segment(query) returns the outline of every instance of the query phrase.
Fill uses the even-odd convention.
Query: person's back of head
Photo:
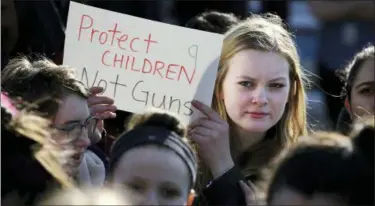
[[[221,34],[223,34],[228,30],[234,25],[240,22],[240,19],[233,14],[229,13],[224,13],[216,11],[210,11],[208,12],[204,12],[194,17],[187,22],[186,27],[199,30],[216,33]]]
[[[81,83],[75,79],[75,70],[71,67],[58,65],[47,59],[42,57],[37,60],[30,60],[26,57],[21,56],[17,58],[11,59],[7,66],[4,69],[1,74],[1,83],[2,89],[8,93],[12,97],[22,97],[23,100],[29,102],[41,102],[38,106],[37,110],[49,118],[53,117],[57,113],[59,102],[65,97],[70,94],[75,94],[87,98],[88,96],[88,92],[82,83]]]
[[[314,204],[363,205],[373,205],[374,184],[373,169],[373,163],[369,164],[371,154],[373,161],[374,149],[374,126],[368,125],[358,130],[352,137],[343,136],[335,133],[323,132],[315,135],[302,138],[300,143],[294,148],[289,151],[277,169],[268,190],[267,202],[271,205],[290,204]]]

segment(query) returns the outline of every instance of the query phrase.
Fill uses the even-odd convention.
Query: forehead
[[[142,179],[145,181],[158,182],[162,182],[166,181],[171,182],[175,182],[180,185],[189,185],[190,179],[188,169],[181,158],[174,152],[164,148],[160,148],[156,146],[146,146],[132,149],[122,156],[119,161],[115,171],[115,176],[121,175],[123,177],[120,179],[126,179],[130,178],[135,177]]]
[[[375,68],[374,63],[374,58],[370,59],[369,59],[364,62],[359,69],[358,73],[355,78],[354,83],[356,85],[361,83],[364,82],[374,81],[374,72]]]
[[[254,50],[244,50],[239,52],[232,57],[229,62],[229,68],[228,75],[247,75],[253,78],[260,79],[271,79],[277,77],[289,77],[289,65],[286,59],[282,56],[276,53],[272,52],[266,52]]]
[[[69,121],[78,121],[82,122],[86,120],[86,118],[90,115],[86,99],[77,95],[73,94],[70,94],[64,98],[59,106],[59,108],[55,118],[55,124],[63,124]]]

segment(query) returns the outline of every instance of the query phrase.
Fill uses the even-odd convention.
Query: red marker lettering
[[[104,60],[105,60],[106,53],[107,54],[111,52],[108,50],[106,50],[103,54],[101,60],[102,64],[106,66],[110,66],[109,67],[113,65],[110,64],[106,64]]]
[[[79,41],[81,36],[82,30],[83,29],[87,29],[91,28],[93,24],[93,20],[90,16],[86,15],[82,15],[80,25],[78,37],[78,39]],[[83,26],[84,21],[87,22],[84,20],[89,20],[90,24],[89,22],[89,26]]]
[[[151,33],[149,33],[148,38],[149,39],[144,39],[145,42],[147,42],[146,54],[147,53],[149,52],[150,43],[157,43],[157,41],[155,41],[151,40]]]
[[[109,33],[112,33],[111,44],[111,46],[113,46],[114,40],[117,33],[121,33],[122,32],[117,30],[117,25],[119,24],[116,23],[113,30],[108,30]]]
[[[189,83],[190,84],[191,84],[195,75],[196,70],[194,67],[194,70],[191,76],[189,77],[188,73],[187,72],[185,67],[183,66],[181,66],[180,72],[178,76],[178,81],[180,80],[182,72],[183,73],[184,73],[186,78]]]
[[[144,61],[142,69],[142,73],[151,73],[152,69],[152,65],[151,61],[145,58]],[[147,71],[145,70],[146,66],[147,63],[149,70]]]
[[[160,61],[156,61],[155,64],[155,66],[153,74],[154,74],[154,76],[157,71],[160,76],[160,77],[164,77],[163,76],[160,72],[159,70],[163,69],[165,64],[163,63],[165,62]]]
[[[180,65],[174,64],[169,64],[167,69],[166,76],[167,79],[174,80],[173,78],[169,77],[169,73],[176,73],[176,72],[172,70],[176,68],[173,67],[177,67]]]
[[[120,69],[122,67],[124,58],[124,55],[118,55],[121,56],[121,59],[119,59],[117,54],[115,54],[114,60],[113,67],[116,67],[117,64],[115,63],[120,62]]]
[[[137,37],[135,38],[133,38],[130,43],[130,47],[133,52],[138,52],[138,51],[133,49],[133,44],[135,40],[139,40],[139,38]]]
[[[124,34],[126,35],[122,35],[119,39],[118,37],[118,47],[123,50],[126,50],[126,48],[122,47],[122,43],[121,45],[122,42],[126,42],[128,38],[128,35]]]
[[[106,42],[108,38],[108,34],[104,32],[101,32],[99,36],[99,40],[100,44],[102,44],[106,43]],[[104,39],[103,41],[103,37],[104,35]]]

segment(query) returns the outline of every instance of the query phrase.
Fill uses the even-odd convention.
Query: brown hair
[[[364,62],[370,59],[375,57],[374,50],[374,45],[370,44],[364,48],[354,56],[353,60],[349,63],[343,71],[338,71],[338,74],[344,82],[345,84],[342,91],[342,95],[343,97],[347,97],[350,103],[351,97],[351,92],[354,81],[358,73]]]
[[[156,126],[164,127],[171,131],[175,132],[178,135],[187,141],[188,139],[186,138],[187,132],[186,128],[174,114],[166,111],[154,108],[142,114],[136,114],[132,115],[128,122],[126,126],[128,130],[131,130],[137,127],[149,125]]]
[[[44,117],[51,118],[56,115],[60,101],[69,94],[75,94],[87,99],[89,94],[88,91],[83,84],[75,79],[75,69],[68,66],[57,65],[44,57],[40,57],[39,60],[33,61],[21,55],[20,57],[12,59],[4,69],[1,74],[1,83],[2,89],[6,91],[11,97],[22,97],[23,100],[28,102],[37,104],[37,111],[41,113]]]
[[[374,45],[370,44],[362,49],[360,52],[358,52],[346,67],[345,69],[337,71],[337,74],[344,84],[341,94],[342,99],[347,99],[348,103],[351,104],[351,93],[354,82],[357,75],[363,64],[368,60],[375,57],[374,50]],[[341,133],[347,134],[351,130],[352,124],[352,120],[349,111],[344,107],[341,111],[337,121],[337,130],[343,132]]]
[[[213,102],[213,109],[225,120],[229,121],[224,103],[220,96],[222,92],[222,84],[229,68],[228,61],[236,54],[241,51],[248,49],[252,49],[260,51],[274,52],[280,54],[288,61],[290,69],[290,74],[291,90],[289,93],[288,103],[281,119],[271,130],[276,132],[273,138],[258,144],[249,149],[246,153],[256,154],[246,159],[245,167],[241,168],[243,173],[247,175],[257,173],[261,168],[265,166],[287,145],[296,141],[299,136],[306,134],[306,116],[305,93],[302,79],[304,78],[301,67],[299,58],[295,44],[289,32],[283,26],[282,21],[279,16],[269,14],[263,15],[254,15],[236,25],[225,34],[214,93]],[[211,175],[203,164],[202,169],[201,179],[198,186],[198,190],[203,187],[211,179]],[[232,156],[235,157],[239,155],[236,146],[236,138],[232,134],[230,137]],[[269,136],[274,134],[266,134]]]
[[[200,14],[199,14],[191,19],[186,23],[186,27],[204,31],[216,33],[221,34],[223,34],[231,28],[231,27],[240,22],[240,19],[233,14],[231,13],[226,13],[215,11],[208,11]]]

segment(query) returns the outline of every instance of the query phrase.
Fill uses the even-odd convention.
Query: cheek
[[[375,109],[374,106],[374,96],[365,96],[357,94],[353,94],[355,95],[352,95],[351,104],[352,105],[350,105],[353,112],[358,115],[373,114]]]
[[[281,118],[281,117],[285,110],[286,104],[288,101],[288,92],[286,91],[287,92],[282,92],[274,93],[269,96],[269,105],[275,119],[276,118]]]
[[[225,95],[224,100],[225,107],[229,115],[234,114],[236,114],[244,108],[248,107],[248,106],[250,103],[250,96],[249,92],[241,92],[237,90],[233,90],[232,92],[229,92]]]
[[[288,102],[288,98],[289,92],[287,90],[283,90],[285,91],[271,92],[269,94],[268,98],[270,105],[271,103],[273,107],[274,106],[281,108],[284,107],[287,102]]]

